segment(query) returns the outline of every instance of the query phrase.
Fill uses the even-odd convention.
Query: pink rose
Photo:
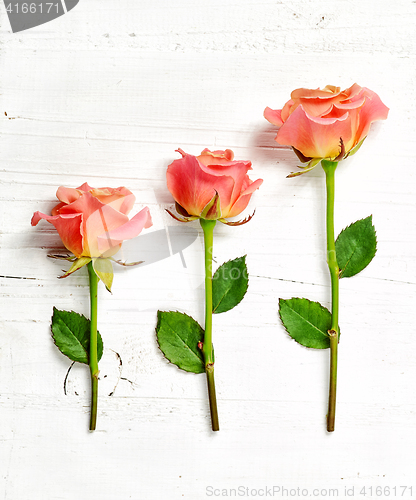
[[[281,144],[292,146],[301,161],[310,161],[316,164],[322,159],[338,161],[355,152],[367,135],[372,122],[387,118],[389,109],[384,105],[377,94],[366,88],[355,84],[342,92],[339,87],[327,86],[323,90],[297,89],[292,92],[291,98],[281,110],[273,110],[267,107],[264,112],[265,118],[274,125],[280,127],[275,140]]]
[[[148,228],[153,224],[147,206],[130,220],[127,215],[131,210],[135,201],[135,197],[126,187],[112,188],[93,188],[86,183],[76,189],[63,187],[58,188],[56,195],[61,202],[53,208],[51,217],[38,211],[34,213],[31,222],[32,226],[36,226],[41,219],[45,219],[56,228],[66,248],[78,258],[83,257],[109,257],[115,254],[121,246],[123,240],[131,239],[139,235],[143,228]]]
[[[262,184],[263,180],[259,179],[253,182],[249,179],[247,172],[251,167],[251,161],[233,161],[234,153],[228,149],[224,151],[211,151],[206,149],[197,157],[178,149],[178,151],[183,157],[170,164],[167,170],[167,182],[168,188],[176,202],[176,209],[182,217],[178,217],[168,212],[178,220],[185,222],[199,218],[215,220],[228,224],[239,224],[225,221],[225,218],[237,216],[246,208],[254,191]]]

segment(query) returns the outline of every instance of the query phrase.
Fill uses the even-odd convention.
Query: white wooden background
[[[0,498],[5,500],[60,499],[203,499],[247,486],[251,498],[274,486],[303,489],[306,495],[344,497],[364,498],[361,487],[376,497],[376,486],[391,487],[390,499],[402,495],[399,486],[412,486],[416,497],[415,465],[416,425],[415,293],[416,1],[382,0],[210,0],[82,0],[74,10],[53,22],[13,35],[2,3],[0,7],[1,179]],[[155,222],[150,232],[177,225],[163,210],[173,204],[164,179],[167,165],[177,158],[176,147],[197,155],[204,147],[233,149],[237,158],[253,161],[252,179],[265,179],[248,208],[257,210],[253,221],[239,228],[217,227],[214,253],[217,264],[246,253],[251,278],[248,295],[237,309],[213,318],[217,384],[221,432],[211,433],[205,376],[188,374],[165,362],[155,342],[156,310],[175,309],[187,312],[203,323],[202,235],[183,252],[186,268],[179,255],[139,268],[117,270],[112,297],[100,287],[99,326],[106,348],[101,367],[98,431],[89,434],[89,374],[86,367],[73,367],[63,388],[70,363],[54,346],[49,331],[53,306],[89,314],[86,270],[64,280],[56,279],[65,264],[47,259],[46,254],[61,247],[59,238],[50,225],[29,226],[34,210],[49,211],[54,205],[57,186],[76,186],[87,180],[93,187],[125,185],[137,195],[136,211],[148,204]],[[275,130],[261,117],[265,106],[281,108],[294,88],[338,85],[345,88],[356,82],[377,92],[391,109],[388,120],[376,124],[359,154],[341,164],[337,173],[336,230],[372,213],[378,236],[378,255],[362,275],[341,281],[339,388],[336,432],[328,435],[325,429],[329,353],[304,349],[288,338],[278,318],[278,297],[304,296],[329,306],[329,278],[325,262],[324,209],[324,180],[321,168],[299,178],[285,179],[298,163],[294,153],[274,142]]]

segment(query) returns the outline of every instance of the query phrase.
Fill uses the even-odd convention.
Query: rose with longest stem
[[[326,223],[327,239],[327,260],[331,278],[331,291],[332,305],[331,310],[332,314],[331,329],[328,331],[330,343],[330,371],[329,394],[327,421],[327,432],[333,432],[335,427],[336,394],[337,382],[337,364],[338,352],[339,330],[338,322],[339,306],[339,268],[336,256],[334,229],[334,208],[335,186],[335,171],[337,166],[337,162],[323,160],[322,164],[326,177],[327,205]]]
[[[98,378],[99,372],[98,363],[97,340],[97,309],[98,283],[99,279],[93,268],[92,262],[89,262],[87,266],[89,275],[90,291],[90,342],[89,363],[91,375],[91,403],[90,426],[90,431],[96,430],[98,390]]]
[[[213,431],[219,431],[219,425],[215,387],[214,374],[214,358],[212,342],[212,263],[213,241],[213,231],[216,224],[216,220],[209,220],[201,218],[200,223],[204,233],[205,263],[205,296],[206,300],[205,329],[204,339],[202,349],[204,360],[207,379],[212,428]]]

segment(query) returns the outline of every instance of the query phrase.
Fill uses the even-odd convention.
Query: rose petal
[[[51,210],[51,215],[58,215],[60,213],[60,209],[68,204],[62,202],[57,205]]]
[[[130,212],[134,205],[136,197],[129,190],[124,187],[120,187],[115,189],[110,188],[106,188],[92,189],[90,192],[93,196],[102,202],[103,204],[110,205],[115,209],[126,215]]]
[[[250,183],[230,209],[228,215],[225,217],[234,217],[240,214],[247,206],[249,202],[254,191],[258,189],[263,182],[262,178]]]
[[[286,103],[281,111],[281,118],[283,122],[285,122],[291,113],[297,106],[299,104],[296,104],[294,100],[291,99],[287,102]]]
[[[81,257],[83,250],[83,235],[82,230],[83,214],[73,214],[49,216],[38,211],[34,213],[31,222],[32,226],[36,226],[42,218],[52,224],[56,229],[65,247],[74,254],[77,258]]]
[[[234,154],[232,150],[228,149],[224,151],[220,150],[211,152],[208,148],[205,148],[198,157],[197,155],[198,160],[205,165],[209,165],[213,163],[216,164],[220,164],[227,163],[233,160]]]
[[[98,248],[101,253],[105,253],[110,249],[121,244],[125,240],[131,239],[139,235],[144,228],[148,228],[152,226],[152,221],[149,208],[145,207],[129,221],[115,229],[109,231],[102,235],[98,236]]]
[[[95,189],[90,186],[89,186],[87,182],[86,181],[85,183],[84,183],[76,189],[83,191],[84,192],[92,191],[90,190]]]
[[[274,125],[279,127],[284,124],[281,115],[282,110],[272,110],[271,108],[267,107],[266,107],[264,111],[264,118]]]
[[[199,216],[203,209],[212,198],[217,190],[219,194],[221,202],[221,207],[228,207],[231,202],[231,196],[234,186],[234,179],[225,175],[221,175],[206,172],[207,168],[200,163],[195,156],[187,154],[180,150],[183,158],[176,160],[170,164],[167,170],[167,182],[168,188],[177,203],[178,203],[191,215]]]
[[[122,226],[128,222],[128,217],[114,209],[108,205],[101,205],[99,209],[90,214],[86,221],[84,219],[84,254],[94,258],[102,256],[102,252],[99,248],[98,237]],[[112,253],[116,253],[117,249]]]
[[[306,113],[302,106],[299,106],[279,130],[275,140],[281,144],[291,145],[300,151],[304,156],[314,158],[333,158],[339,155],[340,141],[341,136],[346,147],[352,142],[351,118],[346,114],[338,118],[324,118],[312,117]]]
[[[359,119],[359,125],[355,137],[354,145],[358,144],[362,140],[367,136],[372,122],[379,120],[386,120],[390,109],[386,106],[385,106],[378,95],[374,92],[366,88],[363,88],[366,96],[366,101],[360,112]]]
[[[83,213],[84,217],[84,223],[88,218],[89,216],[100,208],[105,205],[98,199],[88,192],[84,192],[81,197],[72,203],[65,206],[60,209],[60,214],[79,213]]]
[[[79,189],[69,188],[62,186],[60,186],[56,192],[56,196],[60,201],[64,203],[69,204],[77,200],[81,195],[82,194]]]
[[[323,89],[311,89],[303,88],[295,89],[291,94],[291,100],[304,99],[331,99],[337,96],[341,93],[340,87],[337,87],[328,85]]]

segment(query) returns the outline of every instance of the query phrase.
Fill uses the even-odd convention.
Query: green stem
[[[91,375],[91,402],[90,431],[96,430],[98,390],[98,378],[99,372],[98,363],[97,340],[97,309],[98,283],[99,279],[93,268],[92,262],[89,262],[87,268],[88,268],[90,288],[90,344],[89,363]]]
[[[337,370],[338,352],[339,330],[338,322],[339,308],[339,269],[336,257],[334,227],[334,209],[335,187],[335,171],[338,163],[322,160],[322,166],[326,175],[327,205],[326,230],[327,230],[327,259],[331,278],[332,316],[331,328],[328,333],[330,341],[330,372],[329,395],[327,421],[327,431],[330,432],[334,431],[335,425],[336,396],[337,382]]]
[[[212,431],[219,431],[219,426],[214,378],[214,357],[212,341],[212,262],[213,240],[213,231],[216,224],[216,220],[200,219],[200,223],[204,233],[205,259],[205,294],[206,300],[205,329],[204,340],[202,348],[202,352],[204,357],[205,368],[207,379],[211,417]]]

